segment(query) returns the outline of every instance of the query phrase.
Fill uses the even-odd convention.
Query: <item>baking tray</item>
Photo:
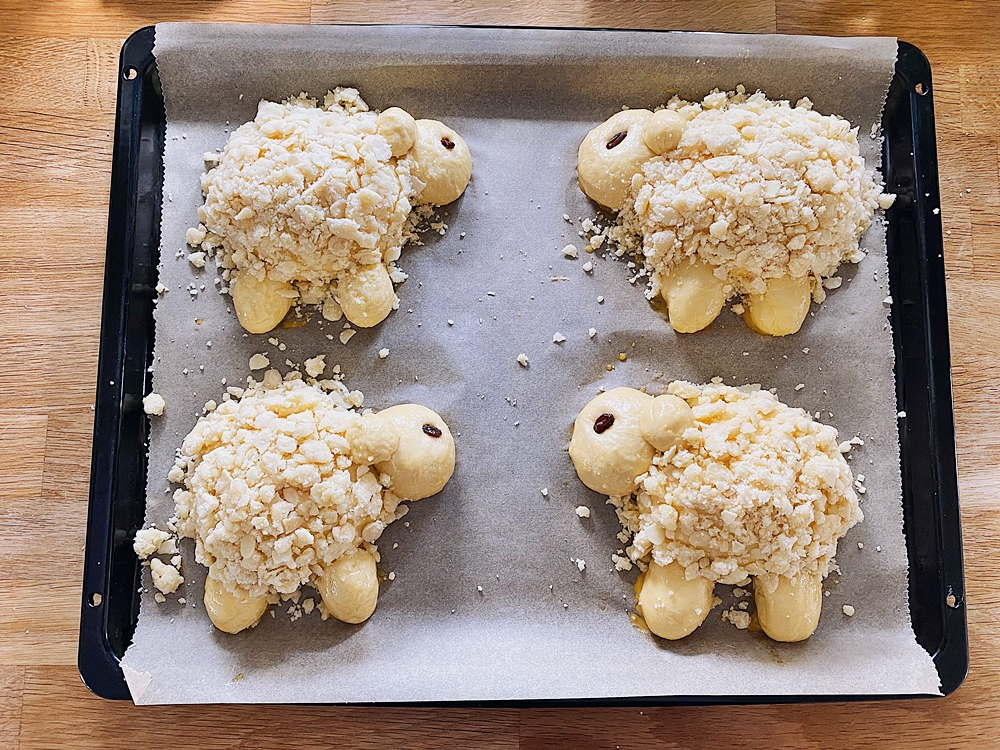
[[[140,606],[141,567],[131,547],[134,534],[144,523],[148,421],[140,404],[149,388],[149,366],[152,362],[165,127],[163,100],[153,54],[154,27],[136,31],[123,45],[120,60],[91,477],[78,662],[83,681],[93,692],[108,699],[131,699],[119,663],[134,634]],[[945,696],[957,689],[968,672],[968,651],[943,260],[936,151],[930,66],[915,46],[900,41],[896,66],[883,115],[883,170],[887,189],[898,197],[886,215],[890,293],[895,301],[890,315],[896,356],[897,406],[907,416],[899,421],[905,535],[909,560],[909,602],[916,639],[933,657]],[[871,700],[874,696],[857,694],[824,696],[682,696],[474,703],[495,706],[653,705]]]

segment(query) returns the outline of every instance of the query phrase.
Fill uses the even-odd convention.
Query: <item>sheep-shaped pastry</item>
[[[837,115],[818,115],[806,98],[791,107],[787,101],[771,102],[761,92],[748,97],[740,86],[733,94],[714,92],[697,104],[674,97],[662,110],[622,110],[588,133],[578,151],[578,177],[582,192],[601,205],[619,212],[620,227],[614,229],[622,247],[641,235],[643,260],[650,277],[649,298],[659,294],[667,305],[670,325],[680,333],[702,330],[716,318],[729,298],[740,297],[742,303],[734,308],[755,332],[779,336],[798,332],[813,300],[823,302],[827,290],[839,287],[842,279],[834,275],[842,261],[858,262],[865,256],[858,244],[877,208],[889,208],[895,196],[883,194],[860,154],[856,128]]]
[[[588,488],[610,496],[625,530],[633,536],[628,557],[645,571],[638,587],[638,608],[650,632],[669,640],[688,636],[704,621],[712,607],[715,583],[737,584],[752,576],[757,617],[762,630],[775,641],[806,640],[816,629],[822,605],[822,580],[830,571],[839,538],[863,518],[854,489],[851,470],[838,447],[836,428],[815,422],[806,412],[782,404],[773,394],[758,387],[734,388],[715,382],[702,386],[676,380],[657,398],[632,388],[617,388],[600,394],[583,408],[575,422],[569,454],[581,480]],[[630,567],[629,560],[618,558],[621,567]]]
[[[472,158],[465,141],[453,130],[437,120],[416,120],[400,107],[372,113],[355,89],[337,89],[326,96],[322,105],[304,95],[281,103],[261,101],[256,118],[235,130],[220,155],[206,154],[207,171],[201,178],[205,201],[198,211],[200,225],[187,231],[187,243],[200,249],[190,257],[203,266],[205,252],[218,254],[240,324],[251,333],[267,333],[281,322],[293,304],[323,304],[324,316],[337,320],[341,314],[358,327],[372,327],[383,321],[398,304],[393,285],[406,277],[394,264],[415,225],[411,210],[414,205],[440,206],[453,202],[463,193],[472,175]]]
[[[256,625],[270,605],[291,597],[305,584],[320,591],[323,614],[350,623],[362,623],[374,613],[378,594],[376,542],[388,524],[402,517],[408,508],[401,503],[427,498],[443,489],[455,467],[455,445],[448,427],[437,413],[417,404],[403,404],[374,413],[357,413],[362,395],[335,384],[329,393],[294,377],[282,381],[277,371],[268,371],[263,381],[201,417],[186,438],[169,479],[184,486],[174,492],[177,535],[195,539],[195,559],[208,567],[203,603],[215,627],[232,634]]]

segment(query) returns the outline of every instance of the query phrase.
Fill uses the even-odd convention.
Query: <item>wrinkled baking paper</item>
[[[742,83],[775,99],[809,96],[821,113],[837,112],[859,126],[866,159],[881,161],[871,135],[893,72],[896,40],[665,33],[452,28],[255,26],[168,24],[157,26],[155,51],[168,113],[159,278],[169,289],[156,308],[155,390],[166,398],[165,415],[152,421],[146,520],[162,526],[173,510],[166,476],[176,449],[208,399],[221,400],[226,384],[244,384],[251,355],[263,351],[281,371],[319,353],[343,367],[348,387],[365,391],[367,407],[419,402],[441,413],[457,437],[458,467],[443,493],[417,503],[380,538],[381,568],[396,579],[382,584],[376,613],[360,627],[320,619],[318,612],[291,623],[286,602],[251,631],[231,636],[214,630],[202,606],[204,571],[184,541],[184,586],[164,604],[154,602],[147,572],[138,629],[124,662],[133,671],[136,703],[451,701],[639,696],[938,693],[938,677],[929,655],[915,642],[908,614],[891,334],[887,322],[884,230],[877,224],[862,241],[869,257],[843,269],[844,282],[793,337],[756,336],[728,309],[703,333],[678,336],[646,301],[623,261],[583,254],[579,218],[597,214],[576,186],[576,149],[587,131],[622,107],[654,107],[676,92],[689,99]],[[655,394],[672,378],[705,382],[718,375],[730,384],[758,383],[865,443],[849,454],[855,473],[865,474],[864,522],[843,538],[818,631],[804,644],[779,644],[719,620],[735,602],[730,587],[716,586],[724,602],[695,634],[680,642],[659,641],[630,624],[635,572],[613,572],[610,556],[622,546],[613,508],[579,482],[566,452],[574,417],[601,387],[646,386]],[[253,117],[260,98],[278,100],[303,91],[319,96],[337,85],[357,87],[373,109],[399,105],[419,117],[445,120],[468,141],[475,169],[465,196],[445,210],[448,233],[404,249],[400,265],[411,276],[398,290],[401,308],[373,330],[359,330],[346,347],[337,338],[343,326],[314,315],[305,326],[249,336],[237,324],[230,298],[216,292],[214,262],[197,271],[185,260],[184,232],[197,222],[203,153],[221,148],[234,127]],[[566,259],[560,251],[569,241],[581,248],[580,259]],[[593,511],[587,520],[574,513],[580,503]]]

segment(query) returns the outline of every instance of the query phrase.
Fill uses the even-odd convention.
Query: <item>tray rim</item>
[[[146,76],[155,75],[155,25],[137,29],[123,44],[120,56],[99,359],[78,657],[78,668],[84,684],[94,693],[108,699],[132,699],[118,660],[108,639],[107,602],[110,594],[109,565],[113,544],[112,516],[116,490],[115,466],[122,449],[118,432],[127,395],[122,391],[124,343],[131,263],[134,253],[135,174],[139,143],[139,124]],[[929,447],[937,481],[935,491],[941,570],[956,606],[944,608],[944,641],[932,656],[941,679],[942,696],[949,695],[963,683],[968,671],[969,660],[959,508],[941,220],[930,208],[939,205],[937,160],[930,64],[924,54],[912,44],[899,40],[894,80],[901,77],[909,92],[915,178],[913,198],[919,219],[916,228],[923,241],[922,273],[928,382],[934,405]],[[678,705],[800,703],[884,700],[937,697],[929,694],[844,694],[836,695],[710,696],[644,696],[609,698],[482,701],[353,702],[336,705],[375,706],[528,708],[533,707],[608,707]],[[454,25],[450,28],[482,28],[635,32],[665,34],[694,33],[668,30],[478,25]],[[905,406],[901,377],[896,373],[900,404]],[[100,593],[104,601],[92,606],[91,593]],[[895,305],[892,312],[894,339],[898,336]],[[917,83],[923,84],[923,95],[913,90]],[[888,144],[883,151],[883,170],[888,156]],[[131,78],[125,73],[132,68],[138,74]],[[343,26],[385,26],[373,23]]]

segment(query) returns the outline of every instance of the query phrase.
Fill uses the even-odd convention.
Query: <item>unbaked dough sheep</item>
[[[630,388],[617,388],[598,395],[582,409],[574,425],[569,454],[580,479],[590,489],[610,495],[626,531],[634,538],[628,555],[645,570],[637,585],[639,610],[651,632],[669,640],[688,636],[704,621],[713,605],[715,582],[738,583],[752,575],[758,620],[766,635],[777,641],[806,640],[816,629],[822,604],[822,580],[829,571],[839,538],[863,518],[853,489],[851,472],[838,447],[835,428],[814,422],[805,411],[784,406],[769,392],[753,388],[736,389],[715,382],[701,387],[680,381],[669,384],[667,393],[654,397]]]
[[[435,120],[417,120],[398,106],[374,114],[354,89],[338,89],[328,94],[321,106],[304,95],[281,103],[261,101],[256,119],[235,130],[220,157],[213,157],[201,184],[207,200],[199,211],[199,226],[188,231],[187,243],[209,253],[219,252],[239,323],[250,333],[266,333],[280,324],[294,303],[318,304],[335,299],[346,320],[359,327],[372,327],[384,320],[399,303],[392,286],[406,277],[394,266],[412,225],[410,214],[412,205],[441,206],[455,201],[464,191],[471,177],[472,159],[467,144],[453,129]]]
[[[256,385],[201,417],[186,439],[170,480],[185,485],[174,493],[178,533],[196,540],[196,560],[209,568],[203,600],[212,623],[223,632],[236,633],[258,623],[269,605],[294,596],[302,585],[313,585],[319,591],[326,614],[350,624],[364,622],[375,610],[378,594],[376,541],[386,526],[406,513],[404,502],[420,500],[441,491],[455,470],[455,444],[446,422],[432,410],[416,404],[399,405],[376,413],[359,414],[351,408],[361,397],[336,383],[328,394],[294,377],[281,381],[280,377]],[[148,532],[141,532],[147,557],[161,543]]]
[[[742,297],[742,314],[748,326],[757,333],[781,336],[798,332],[809,310],[810,301],[823,302],[826,291],[840,285],[839,277],[831,278],[842,261],[858,262],[863,256],[857,241],[870,224],[875,208],[889,208],[894,196],[883,194],[860,157],[856,130],[839,117],[818,115],[805,98],[791,108],[787,102],[771,102],[760,93],[747,97],[741,86],[732,94],[714,92],[697,105],[674,98],[663,110],[622,110],[589,132],[579,147],[577,169],[580,188],[590,199],[619,213],[621,228],[627,236],[642,235],[642,256],[650,277],[649,297],[659,294],[667,304],[670,325],[680,333],[701,331],[717,317],[728,299]]]

